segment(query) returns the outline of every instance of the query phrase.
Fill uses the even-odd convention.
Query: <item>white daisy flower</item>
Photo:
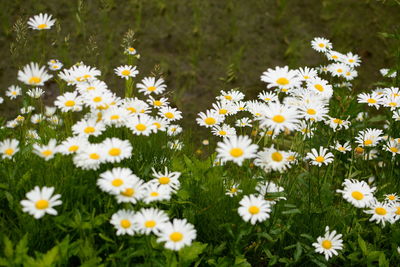
[[[344,186],[343,190],[338,189],[337,192],[342,194],[344,199],[353,205],[358,208],[364,208],[369,207],[374,200],[373,192],[376,190],[376,187],[370,187],[366,182],[354,180],[345,179],[345,181],[341,184]]]
[[[186,246],[189,246],[196,237],[196,231],[193,225],[187,222],[186,219],[175,219],[171,222],[165,223],[162,228],[160,233],[158,233],[158,237],[157,242],[165,242],[165,248],[177,251]]]
[[[231,91],[226,92],[222,90],[220,92],[220,96],[217,97],[217,100],[223,101],[236,102],[243,100],[243,99],[245,95],[241,92],[234,89],[230,90]]]
[[[239,202],[240,206],[238,210],[239,215],[242,217],[244,221],[249,222],[254,225],[257,222],[262,222],[269,218],[271,210],[271,206],[270,202],[266,201],[261,195],[257,196],[252,194],[251,195],[247,195],[243,197],[241,201]]]
[[[231,197],[233,197],[244,191],[240,189],[239,190],[239,185],[240,184],[236,183],[230,186],[226,190],[225,195],[227,195]]]
[[[68,83],[68,85],[75,85],[81,83],[92,82],[92,81],[97,79],[98,78],[96,77],[101,75],[101,71],[93,67],[87,66],[83,64],[77,64],[68,69],[64,69],[63,71],[59,73],[59,77]]]
[[[100,166],[100,164],[105,162],[106,158],[105,152],[101,144],[90,144],[85,146],[85,149],[81,150],[73,157],[73,161],[76,167],[78,167],[84,170],[97,170]]]
[[[102,149],[106,152],[106,156],[105,161],[113,163],[117,163],[123,160],[124,159],[130,158],[132,154],[132,147],[129,141],[130,140],[123,140],[116,138],[112,137],[114,138],[108,138],[104,140],[101,144]]]
[[[153,93],[157,95],[163,93],[165,90],[167,86],[164,83],[164,79],[160,78],[157,80],[156,81],[155,77],[146,77],[140,81],[142,82],[137,84],[138,91],[146,95],[149,95]]]
[[[148,136],[152,133],[157,131],[157,126],[153,123],[155,123],[154,119],[152,117],[145,114],[140,114],[142,115],[137,115],[130,117],[126,125],[135,135],[141,135]]]
[[[45,116],[44,116],[41,114],[33,114],[31,117],[31,122],[34,124],[38,124],[45,120]]]
[[[253,158],[256,156],[256,152],[258,148],[257,144],[253,144],[250,138],[246,136],[233,136],[224,139],[223,142],[218,142],[216,152],[217,150],[217,158],[224,162],[228,161],[232,161],[241,166],[244,160],[247,159]]]
[[[51,159],[55,156],[56,153],[58,153],[57,140],[55,139],[50,139],[48,144],[46,145],[42,145],[34,144],[33,147],[33,152],[47,161]]]
[[[123,168],[117,167],[100,174],[100,178],[97,180],[97,184],[100,188],[103,191],[110,194],[117,195],[121,193],[126,191],[128,188],[132,188],[133,184],[139,179],[136,175],[135,176],[129,168]]]
[[[379,129],[374,129],[368,128],[368,129],[361,131],[359,131],[358,135],[355,139],[357,144],[362,147],[372,147],[377,145],[380,140],[382,140],[383,136],[382,137],[383,131]]]
[[[235,126],[238,127],[242,128],[247,127],[252,127],[252,120],[249,118],[246,117],[239,119],[235,121]]]
[[[227,124],[223,124],[221,125],[217,125],[212,128],[212,133],[217,136],[224,137],[229,137],[236,136],[236,132],[235,128],[232,127]]]
[[[301,78],[298,76],[296,71],[294,70],[289,70],[288,66],[286,66],[282,68],[281,67],[277,67],[274,69],[269,68],[267,71],[263,72],[262,77],[261,75],[261,80],[267,83],[268,83],[267,88],[277,87],[283,91],[286,92],[290,89],[299,86],[301,82]]]
[[[329,125],[334,131],[344,129],[348,129],[351,123],[350,121],[332,117],[328,117],[326,121],[325,120],[325,124]]]
[[[371,221],[376,221],[377,224],[382,224],[382,227],[384,227],[386,222],[393,224],[395,221],[394,215],[396,210],[393,207],[393,206],[388,203],[382,203],[375,200],[369,205],[368,210],[364,210],[364,213],[371,214],[372,214],[372,217],[368,220]]]
[[[388,140],[383,147],[384,150],[390,152],[391,152],[393,157],[400,153],[400,143],[398,141],[394,140]]]
[[[37,88],[29,89],[26,94],[31,97],[35,99],[37,99],[41,97],[45,92],[45,91],[40,88],[36,87]]]
[[[219,101],[215,103],[212,104],[213,109],[212,110],[216,112],[220,115],[222,116],[226,116],[236,114],[237,111],[235,105],[231,101],[223,100],[224,101]]]
[[[135,226],[138,230],[139,233],[148,235],[152,233],[157,234],[155,235],[160,234],[162,230],[165,226],[165,224],[169,222],[169,218],[167,214],[163,211],[155,208],[143,208],[136,213],[134,219]]]
[[[127,234],[128,235],[133,236],[137,230],[134,223],[134,218],[135,214],[134,211],[128,210],[119,210],[118,212],[113,214],[111,218],[110,222],[114,227],[117,231],[116,234],[119,235],[123,235]]]
[[[147,183],[151,184],[155,184],[162,187],[169,187],[172,193],[177,192],[175,191],[179,190],[180,186],[179,178],[181,174],[180,172],[170,172],[166,166],[164,172],[157,172],[153,167],[152,169],[153,173],[151,174],[156,178],[151,180]]]
[[[10,159],[19,151],[18,144],[19,146],[19,141],[15,139],[6,139],[0,142],[0,154],[1,154],[3,159]]]
[[[67,92],[62,95],[58,96],[54,102],[54,105],[58,108],[63,112],[73,111],[74,112],[81,111],[82,109],[83,102],[81,96],[78,96],[78,94],[75,90],[74,92]]]
[[[42,30],[49,29],[54,25],[56,20],[54,19],[52,19],[52,15],[51,15],[40,13],[40,14],[30,18],[28,22],[29,28],[36,30]]]
[[[26,194],[26,200],[21,200],[20,204],[22,205],[22,211],[26,212],[38,219],[42,217],[47,213],[51,215],[58,215],[57,211],[53,207],[63,204],[60,199],[61,195],[59,194],[53,195],[54,187],[48,187],[44,186],[43,188],[39,188],[39,186],[35,186],[35,188]]]
[[[106,83],[102,81],[98,80],[92,80],[90,81],[84,82],[77,84],[76,83],[76,88],[79,93],[82,94],[84,94],[93,91],[101,92],[108,91],[108,87]]]
[[[181,126],[177,125],[173,124],[175,125],[169,125],[167,129],[167,135],[170,136],[176,136],[182,132],[183,130],[183,128]]]
[[[335,149],[340,152],[345,154],[346,153],[349,151],[351,151],[351,148],[350,141],[345,142],[342,146],[339,141],[336,141],[334,145],[333,146],[329,146],[334,149]]]
[[[273,92],[268,92],[264,91],[258,94],[258,99],[259,99],[267,103],[272,102],[277,102],[279,101],[278,96],[277,94]]]
[[[137,98],[128,98],[124,99],[122,104],[121,107],[126,109],[127,110],[132,114],[137,114],[137,115],[141,114],[145,114],[150,112],[150,107],[146,102],[141,100]]]
[[[170,187],[164,186],[160,186],[159,184],[153,183],[146,183],[144,187],[143,194],[143,201],[147,204],[151,203],[152,202],[159,201],[170,200],[172,191]]]
[[[55,107],[45,106],[45,116],[50,117],[54,115],[57,110],[57,108]]]
[[[15,99],[19,96],[22,95],[22,89],[18,86],[13,85],[9,87],[8,88],[5,94],[7,96],[11,99]]]
[[[269,148],[265,148],[261,151],[257,152],[256,158],[254,160],[254,164],[262,168],[267,172],[274,171],[282,172],[287,170],[289,168],[290,164],[290,163],[287,158],[289,156],[287,152],[275,149],[273,146]]]
[[[130,55],[134,55],[138,52],[137,51],[134,47],[129,47],[125,49],[125,52]]]
[[[366,103],[369,105],[367,106],[372,106],[376,108],[376,109],[380,109],[379,108],[382,103],[383,99],[383,95],[379,94],[375,92],[373,92],[370,94],[364,93],[358,94],[357,99],[359,104],[360,103]]]
[[[335,77],[345,77],[345,74],[350,71],[350,69],[346,64],[340,63],[334,63],[329,65],[328,66],[328,70],[334,78]]]
[[[118,203],[129,203],[136,204],[138,200],[142,199],[145,193],[145,185],[143,180],[141,179],[135,179],[130,187],[127,188],[123,191],[116,195],[116,199]]]
[[[331,85],[328,84],[328,81],[325,80],[318,77],[316,77],[308,80],[307,81],[307,89],[310,90],[315,93],[326,99],[330,99],[331,98],[333,94],[333,90]]]
[[[343,249],[342,236],[341,234],[336,234],[336,230],[331,232],[330,233],[328,225],[325,229],[325,235],[317,238],[317,242],[312,244],[316,249],[314,250],[318,253],[324,254],[326,260],[328,260],[334,255],[338,255],[338,250],[342,250]]]
[[[318,52],[327,52],[332,49],[332,43],[327,39],[319,37],[315,37],[311,42],[311,44],[312,48]]]
[[[23,69],[18,71],[18,80],[28,85],[35,86],[43,86],[45,82],[51,78],[52,78],[52,75],[48,74],[44,66],[43,66],[39,68],[39,64],[31,62],[30,64],[26,65]]]
[[[315,122],[322,121],[326,118],[329,111],[328,109],[323,103],[319,102],[311,102],[313,103],[308,103],[300,106],[299,109],[300,113],[304,119],[309,120]]]
[[[122,127],[127,125],[127,123],[131,117],[131,113],[126,109],[121,107],[110,107],[110,108],[104,111],[102,115],[102,121],[108,126]]]
[[[196,122],[201,126],[203,126],[207,128],[210,128],[223,122],[224,118],[223,116],[219,114],[219,112],[212,110],[207,110],[206,113],[202,112],[198,113],[198,118],[196,118]]]
[[[97,118],[93,118],[88,120],[83,119],[79,121],[72,126],[72,131],[74,135],[77,135],[82,136],[87,138],[90,136],[98,136],[102,134],[102,132],[106,130],[106,125],[102,122],[97,122]]]
[[[267,128],[273,130],[274,134],[278,135],[278,134],[286,129],[290,131],[295,130],[299,122],[300,116],[297,108],[290,106],[278,103],[269,103],[265,108],[263,116],[257,118],[260,122],[260,128]]]
[[[158,115],[162,117],[163,118],[168,119],[166,120],[171,121],[180,120],[182,117],[182,112],[178,110],[175,108],[170,107],[166,106],[168,107],[163,107],[159,109]]]
[[[149,99],[147,99],[147,103],[148,103],[155,108],[158,109],[162,107],[167,106],[169,105],[168,98],[160,97],[162,98],[157,99],[153,98],[150,94],[149,96]]]
[[[178,140],[173,140],[175,141],[168,141],[167,146],[169,148],[172,150],[174,150],[178,151],[182,150],[184,144],[182,144],[184,143]]]
[[[68,155],[77,153],[83,150],[89,143],[87,139],[81,136],[73,136],[75,137],[70,137],[63,141],[58,147],[58,152],[64,155]]]
[[[278,185],[271,181],[264,181],[266,182],[261,182],[257,183],[256,189],[263,197],[268,199],[271,203],[271,204],[276,202],[274,201],[282,200],[286,200],[286,198],[282,196],[274,196],[275,193],[275,195],[278,193],[283,194],[284,190],[284,188]]]
[[[350,52],[345,55],[344,55],[342,59],[344,63],[348,65],[353,68],[353,67],[357,67],[360,66],[361,61],[359,56]]]
[[[318,152],[315,148],[311,149],[311,152],[307,153],[306,159],[308,159],[312,161],[310,162],[312,165],[316,165],[320,167],[324,164],[327,165],[334,161],[334,155],[330,152],[328,152],[328,149],[321,146],[320,147]]]
[[[127,80],[127,79],[136,77],[136,76],[139,72],[136,68],[136,66],[123,65],[125,66],[121,66],[114,69],[115,72],[118,76]]]

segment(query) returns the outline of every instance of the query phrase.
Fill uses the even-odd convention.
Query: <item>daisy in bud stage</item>
[[[289,70],[288,66],[286,66],[282,68],[277,66],[274,70],[270,68],[262,74],[261,79],[262,81],[268,83],[267,88],[277,87],[282,90],[286,91],[295,87],[299,86],[301,82],[301,78],[298,76],[296,71],[294,70]]]
[[[341,184],[344,186],[343,190],[337,190],[335,191],[342,194],[344,199],[349,202],[353,205],[358,208],[362,208],[369,207],[374,200],[373,192],[376,190],[376,187],[370,187],[366,182],[362,181],[345,179],[345,181]]]
[[[51,78],[52,78],[52,75],[48,74],[44,66],[43,66],[39,68],[38,64],[33,62],[23,67],[23,69],[18,71],[18,80],[28,85],[35,86],[43,86],[45,82]]]
[[[137,51],[134,47],[129,47],[125,49],[125,53],[126,53],[130,55],[134,55],[138,52]]]
[[[123,159],[130,158],[132,154],[132,147],[129,141],[130,140],[123,140],[116,138],[108,138],[103,141],[101,145],[104,150],[105,152],[106,150],[106,156],[105,161],[113,163],[117,163],[123,160]]]
[[[330,152],[328,152],[328,149],[321,146],[319,149],[319,153],[316,149],[312,148],[311,152],[307,153],[306,159],[308,159],[312,161],[310,162],[312,165],[316,165],[320,167],[324,164],[325,165],[327,165],[334,161],[334,155]]]
[[[148,235],[152,233],[156,234],[160,234],[166,223],[169,223],[169,218],[167,214],[163,211],[155,208],[143,208],[135,214],[134,218],[134,222],[136,227],[137,228],[139,233],[145,234]]]
[[[325,229],[325,235],[317,238],[317,242],[312,244],[316,249],[314,250],[318,253],[324,254],[326,260],[330,260],[328,259],[334,256],[332,255],[338,255],[338,250],[342,250],[343,248],[342,234],[336,234],[336,230],[331,232],[330,233],[328,225]]]
[[[171,222],[168,222],[163,225],[161,232],[157,234],[158,236],[157,242],[165,242],[165,248],[177,251],[186,246],[189,246],[196,237],[196,231],[193,225],[187,222],[186,219],[175,219]]]
[[[167,143],[167,147],[171,149],[171,150],[175,150],[178,151],[182,150],[183,146],[184,146],[183,142],[182,142],[178,140],[173,140],[175,141],[170,141]]]
[[[18,86],[13,85],[9,87],[8,88],[5,94],[5,95],[11,99],[15,99],[19,96],[22,95],[22,89]]]
[[[100,178],[97,180],[97,184],[100,188],[104,192],[116,195],[120,194],[121,192],[125,192],[128,188],[132,188],[134,182],[139,179],[136,175],[134,175],[130,169],[117,167],[100,174]]]
[[[18,144],[19,146],[19,141],[15,139],[6,139],[0,142],[0,153],[3,159],[10,159],[19,151]]]
[[[57,215],[57,211],[53,207],[63,204],[60,199],[61,195],[59,194],[53,195],[54,187],[46,187],[40,188],[36,185],[35,188],[31,191],[26,194],[27,200],[23,200],[20,202],[23,211],[28,213],[36,219],[43,217],[47,213],[51,215]]]
[[[158,185],[162,187],[168,187],[172,191],[170,192],[175,192],[180,189],[180,185],[179,178],[181,174],[180,172],[170,172],[166,166],[164,172],[157,172],[153,167],[152,170],[153,171],[152,176],[156,178],[151,180],[147,183],[155,184]]]
[[[350,142],[349,141],[345,142],[342,146],[338,141],[336,141],[334,146],[329,146],[334,149],[335,149],[340,152],[345,154],[346,153],[351,150]]]
[[[249,222],[254,225],[257,222],[262,222],[270,217],[271,207],[271,203],[267,201],[261,195],[257,196],[252,194],[247,196],[242,197],[244,198],[239,202],[240,206],[238,210],[239,215],[243,218],[244,221]]]
[[[206,113],[201,112],[198,114],[198,118],[196,120],[199,125],[208,128],[210,128],[221,123],[224,119],[225,118],[218,113],[218,112],[211,110],[207,110]]]
[[[111,218],[110,222],[114,227],[117,231],[116,234],[119,235],[128,235],[133,236],[137,230],[134,223],[134,218],[135,214],[134,211],[128,210],[119,210],[118,212],[113,214]]]
[[[136,68],[136,66],[123,65],[125,66],[121,66],[114,69],[115,72],[118,76],[127,80],[127,79],[136,77],[136,76],[139,72]]]
[[[48,65],[50,70],[54,71],[59,70],[63,67],[63,64],[58,60],[57,60],[51,59],[53,60],[49,60]]]
[[[382,227],[384,227],[386,222],[393,224],[395,221],[394,215],[396,210],[393,207],[393,206],[388,203],[382,203],[375,200],[369,205],[369,209],[368,210],[364,210],[364,212],[368,214],[372,214],[372,217],[368,220],[371,221],[376,221],[377,224],[382,224]]]
[[[55,139],[50,139],[48,144],[46,145],[42,145],[34,144],[33,147],[33,152],[47,161],[53,158],[54,158],[55,154],[58,153],[57,140]]]
[[[54,19],[52,19],[52,15],[51,15],[40,13],[40,14],[30,18],[28,22],[29,28],[36,30],[45,30],[49,29],[54,25],[56,20]]]
[[[379,129],[373,129],[369,128],[367,129],[359,132],[357,137],[355,138],[357,143],[362,147],[372,147],[377,145],[378,143],[383,137],[382,138],[383,131]]]
[[[146,77],[140,81],[142,82],[137,84],[138,91],[146,95],[149,95],[153,93],[157,95],[163,93],[166,89],[167,86],[164,83],[164,79],[160,78],[156,80],[156,78],[154,77]]]
[[[332,49],[332,43],[327,39],[319,37],[315,37],[311,42],[311,44],[312,48],[318,52],[327,52]]]
[[[250,138],[246,136],[231,136],[233,137],[225,138],[222,142],[218,142],[216,152],[217,150],[217,158],[224,162],[228,161],[232,161],[240,166],[241,166],[245,159],[255,158],[258,147],[257,145],[253,144]]]

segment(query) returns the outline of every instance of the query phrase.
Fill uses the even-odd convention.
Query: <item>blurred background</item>
[[[211,102],[220,91],[238,87],[251,98],[266,87],[260,80],[260,75],[268,68],[287,65],[294,68],[306,65],[315,67],[327,63],[322,56],[311,49],[310,42],[314,37],[325,37],[332,41],[335,50],[345,53],[351,51],[362,56],[362,66],[358,68],[359,76],[354,83],[354,90],[363,90],[373,88],[375,82],[380,79],[379,69],[395,65],[395,54],[400,44],[386,36],[395,32],[400,20],[399,1],[355,0],[245,0],[189,0],[59,0],[55,1],[41,0],[1,0],[0,23],[0,70],[1,96],[5,98],[5,103],[0,106],[0,114],[9,118],[16,117],[15,103],[3,96],[5,91],[11,84],[17,84],[17,70],[32,60],[44,64],[51,58],[60,59],[66,68],[79,61],[102,70],[102,79],[122,97],[124,81],[115,75],[113,69],[127,62],[121,44],[128,31],[133,29],[136,39],[134,46],[141,55],[138,65],[140,73],[137,80],[150,74],[158,63],[168,83],[169,96],[177,107],[184,112],[184,126],[194,126],[197,113],[211,107]],[[50,30],[42,33],[28,29],[26,23],[28,18],[41,12],[51,14],[57,19],[57,25]],[[51,82],[46,85],[45,103],[50,104],[58,94],[56,82]]]

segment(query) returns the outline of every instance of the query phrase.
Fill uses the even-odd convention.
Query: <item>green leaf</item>
[[[57,246],[55,246],[45,254],[42,258],[40,262],[42,266],[51,266],[55,263],[58,258],[57,256],[59,252],[59,247]]]
[[[296,249],[294,253],[294,260],[297,262],[299,259],[302,253],[302,247],[299,241],[298,243],[297,241],[296,245]]]
[[[12,241],[11,243],[10,239],[6,236],[5,235],[3,239],[4,245],[4,255],[8,258],[12,258],[14,253]]]
[[[290,210],[283,211],[280,213],[285,214],[299,214],[302,212],[298,209],[292,209]]]
[[[115,241],[105,235],[101,233],[100,232],[99,237],[106,241],[111,243],[115,243]]]
[[[362,239],[360,235],[358,237],[358,243],[360,247],[360,248],[364,255],[367,255],[367,249],[366,242]]]
[[[387,267],[389,266],[389,262],[388,262],[384,253],[385,252],[382,252],[379,257],[379,267]]]
[[[248,263],[247,259],[242,255],[238,256],[236,256],[235,259],[234,266],[247,267],[251,267],[250,263]]]
[[[200,254],[204,251],[207,246],[207,244],[205,244],[198,242],[194,242],[191,246],[187,246],[183,248],[179,251],[179,258],[184,262],[192,262],[197,259]]]
[[[28,234],[25,234],[24,236],[18,243],[15,250],[15,262],[19,264],[24,262],[24,260],[27,255],[29,249],[28,246]]]

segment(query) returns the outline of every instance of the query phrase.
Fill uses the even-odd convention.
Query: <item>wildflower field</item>
[[[331,39],[329,32],[306,39],[285,40],[279,48],[259,47],[260,54],[244,64],[248,46],[222,45],[217,52],[204,52],[204,47],[218,36],[206,39],[204,20],[220,16],[207,10],[227,10],[229,15],[246,10],[234,1],[188,1],[189,11],[193,12],[190,35],[183,30],[179,34],[192,38],[171,44],[169,34],[144,33],[143,26],[151,21],[163,27],[177,27],[181,19],[173,16],[186,12],[185,4],[174,1],[148,1],[149,11],[145,1],[127,1],[126,9],[119,7],[117,1],[66,1],[64,8],[54,2],[38,1],[38,8],[28,2],[25,6],[18,1],[6,3],[0,17],[4,34],[0,39],[9,48],[1,52],[8,61],[1,63],[0,122],[0,266],[398,266],[400,262],[400,82],[397,74],[400,70],[400,33],[390,22],[400,6],[396,1],[366,2],[365,7],[385,15],[382,20],[363,21],[379,36],[367,46],[373,53],[352,46],[352,42]],[[277,26],[288,11],[289,1],[277,1],[268,3],[277,10],[265,12]],[[228,16],[231,32],[227,33],[232,40],[241,34],[239,16]],[[171,65],[165,58],[157,62],[157,52],[169,49],[190,59],[180,62],[170,53]],[[335,14],[335,1],[321,1],[324,16]],[[283,52],[276,64],[260,59],[268,52]],[[99,24],[86,23],[94,7],[102,29],[93,31]],[[228,53],[224,73],[216,66],[221,53]],[[248,5],[263,12],[268,4],[249,0]],[[122,29],[118,21],[129,17],[131,24]],[[332,28],[334,32],[346,29],[344,22]],[[293,25],[300,21],[293,16],[288,24]],[[349,7],[359,8],[361,4],[348,3]],[[249,22],[259,18],[248,15]],[[145,47],[153,43],[153,51]],[[264,41],[260,35],[255,42]]]

